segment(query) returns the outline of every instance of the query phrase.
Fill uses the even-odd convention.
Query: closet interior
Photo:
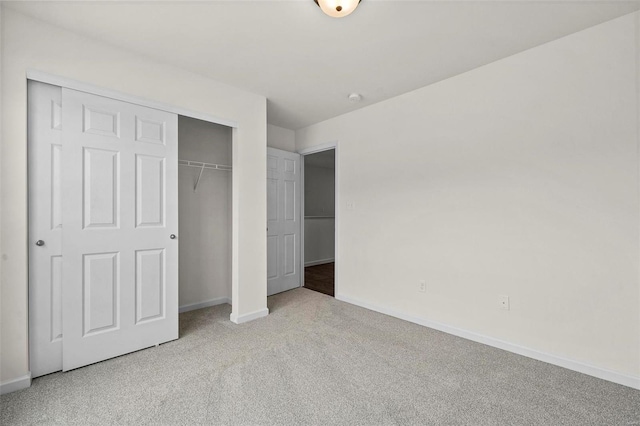
[[[232,128],[188,117],[178,116],[178,159],[179,231],[179,311],[183,312],[223,303],[230,303],[231,291],[231,258]]]

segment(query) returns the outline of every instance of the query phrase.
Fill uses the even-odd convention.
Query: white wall
[[[337,139],[339,163],[337,296],[400,315],[444,324],[543,353],[596,367],[603,374],[640,385],[640,337],[638,133],[638,36],[640,16],[637,12],[426,87],[295,132],[298,151]],[[498,295],[510,296],[511,311],[499,310]],[[427,283],[427,292],[419,293],[417,284],[423,278]],[[348,202],[356,203],[354,211],[345,209]]]
[[[303,157],[305,159],[304,178],[304,184],[305,196],[304,200],[305,208],[305,216],[334,216],[335,212],[335,169],[331,168],[312,166],[306,161],[311,155],[307,155]]]
[[[198,184],[198,189],[194,192],[194,187],[201,170],[191,167],[179,166],[179,306],[183,309],[198,307],[213,303],[223,303],[230,299],[231,293],[231,172],[216,170],[204,170]],[[186,117],[179,116],[179,159],[210,163],[232,165],[232,128]]]
[[[305,266],[310,266],[333,262],[335,258],[335,219],[326,217],[315,217],[311,218],[305,218],[304,225],[304,262]]]
[[[140,56],[24,16],[2,6],[2,80],[1,84],[2,118],[1,200],[2,204],[1,233],[2,268],[0,289],[1,295],[0,382],[7,382],[28,373],[27,298],[27,249],[26,72],[31,69],[53,74],[204,114],[236,122],[238,127],[233,130],[232,274],[233,320],[240,321],[246,314],[266,312],[266,239],[264,230],[266,213],[266,102],[264,98]]]
[[[291,152],[295,152],[295,132],[291,130],[270,124],[267,124],[267,146],[286,151]]]
[[[312,265],[324,263],[334,260],[335,242],[335,169],[311,165],[309,161],[310,157],[317,154],[311,154],[303,157],[305,161],[304,176],[304,189],[305,193],[304,200],[305,207],[304,234],[304,259],[305,265]]]

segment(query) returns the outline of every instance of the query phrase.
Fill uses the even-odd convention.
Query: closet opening
[[[319,292],[332,296],[335,296],[335,189],[336,183],[335,148],[303,155],[304,202],[303,209],[304,246],[303,251],[304,277],[304,287]]]
[[[232,128],[223,125],[184,116],[178,116],[178,159],[179,243],[179,313],[185,312],[225,303],[231,303],[231,248],[232,192]]]

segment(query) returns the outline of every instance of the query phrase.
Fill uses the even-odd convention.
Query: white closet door
[[[61,307],[62,287],[62,251],[61,247],[62,227],[61,158],[62,142],[61,119],[61,88],[42,83],[28,81],[29,183],[29,325],[30,367],[32,378],[62,370],[62,311]]]
[[[169,237],[178,231],[177,156],[177,115],[64,88],[62,92],[63,152],[62,186],[64,193],[62,204],[63,229],[62,254],[65,260],[63,267],[63,370],[68,370],[178,338],[178,241]]]
[[[300,286],[301,276],[299,256],[300,248],[300,155],[272,148],[267,148],[267,290],[268,296],[295,288]]]

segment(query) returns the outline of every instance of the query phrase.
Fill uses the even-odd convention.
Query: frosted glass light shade
[[[338,18],[346,16],[352,13],[356,8],[360,2],[360,0],[314,0],[320,7],[324,13],[332,17]]]

